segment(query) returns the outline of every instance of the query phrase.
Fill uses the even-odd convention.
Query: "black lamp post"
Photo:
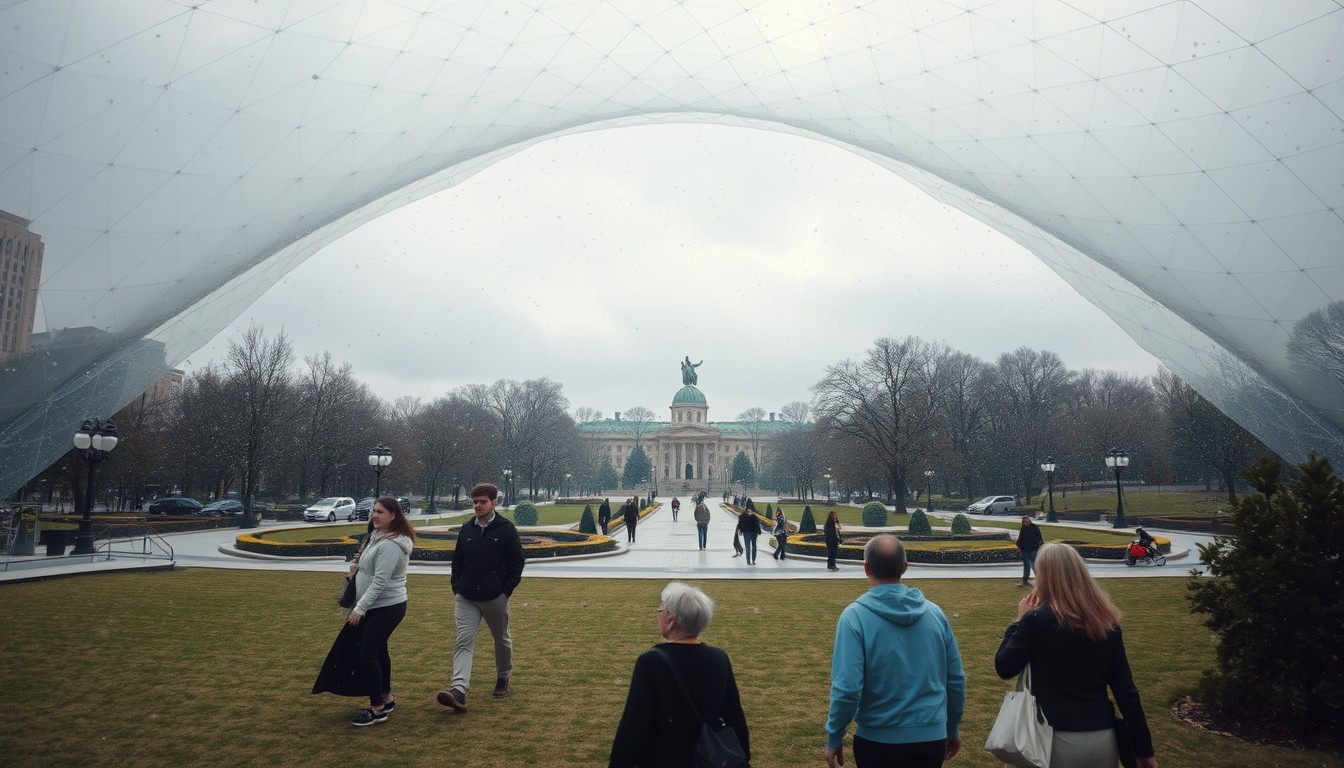
[[[1120,482],[1121,471],[1129,464],[1129,457],[1124,451],[1114,447],[1106,456],[1106,465],[1114,470],[1116,481],[1117,503],[1117,513],[1113,528],[1122,528],[1127,527],[1123,506],[1123,497]]]
[[[503,472],[505,482],[504,485],[504,505],[506,508],[510,506],[511,488],[512,482],[512,472],[510,468],[505,468]]]
[[[381,497],[381,475],[385,468],[392,463],[392,455],[390,450],[386,445],[380,444],[369,450],[368,462],[375,472],[376,477],[375,492],[375,499]]]
[[[567,490],[569,486],[570,482],[572,476],[571,473],[565,473],[564,478],[565,482],[561,493],[562,497],[568,497],[568,493]]]
[[[1042,470],[1047,475],[1048,493],[1048,506],[1047,521],[1053,523],[1058,521],[1057,514],[1053,504],[1053,477],[1056,467],[1053,457],[1047,456],[1045,460],[1040,466]]]
[[[94,554],[95,550],[91,516],[93,510],[95,495],[95,465],[106,458],[115,447],[118,441],[116,428],[110,419],[104,422],[96,418],[91,420],[85,420],[73,438],[75,448],[79,450],[81,456],[88,464],[88,473],[84,508],[72,554],[80,555]]]
[[[827,483],[827,501],[828,505],[832,504],[832,488],[833,476],[831,473],[832,469],[828,467],[828,471],[823,476]]]
[[[931,484],[932,478],[935,474],[934,470],[929,469],[924,471],[924,475],[926,478],[926,501],[927,511],[931,512],[933,508],[932,505]]]

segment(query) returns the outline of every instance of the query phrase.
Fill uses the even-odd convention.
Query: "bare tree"
[[[498,429],[502,459],[518,477],[526,478],[527,486],[533,498],[553,459],[554,444],[562,438],[562,433],[575,429],[574,420],[567,414],[568,402],[561,392],[561,385],[546,378],[523,381],[500,380],[491,385],[470,385],[464,389],[464,395],[488,410],[494,417]]]
[[[951,352],[939,367],[935,385],[940,394],[937,403],[946,439],[947,450],[941,458],[942,478],[945,494],[949,493],[953,476],[959,479],[968,497],[975,498],[975,471],[985,426],[986,388],[991,369],[989,364],[972,355],[962,352]]]
[[[819,419],[832,433],[847,436],[863,443],[883,466],[894,502],[902,513],[907,507],[907,475],[927,449],[928,439],[936,423],[933,382],[930,371],[933,347],[915,336],[902,339],[880,338],[860,362],[846,361],[828,367],[824,378],[813,387],[816,397],[814,404]]]
[[[800,401],[794,401],[784,405],[780,411],[782,417],[785,422],[801,425],[810,423],[811,419],[811,409],[808,403]]]
[[[226,387],[234,405],[232,417],[225,422],[226,429],[233,432],[241,446],[239,461],[241,466],[243,513],[242,522],[243,527],[254,527],[258,521],[252,510],[252,501],[264,468],[275,457],[276,436],[283,434],[292,427],[296,412],[294,405],[292,364],[294,355],[290,342],[282,330],[273,338],[267,339],[261,326],[253,323],[239,341],[230,341],[224,370]]]
[[[780,435],[776,447],[776,457],[773,463],[780,466],[793,488],[796,496],[804,499],[810,494],[815,498],[814,482],[825,472],[825,463],[823,441],[812,424],[805,424],[796,429],[792,429]]]
[[[1160,369],[1153,379],[1162,408],[1168,417],[1173,452],[1202,466],[1220,478],[1228,494],[1229,504],[1236,504],[1235,483],[1240,472],[1258,456],[1271,453],[1268,448],[1238,423],[1226,416],[1210,402],[1177,376],[1166,369]]]
[[[633,435],[635,440],[635,446],[639,448],[643,435],[648,434],[656,428],[656,416],[650,409],[640,406],[635,406],[625,411],[625,419],[629,424],[629,433]]]
[[[753,466],[759,472],[761,464],[759,447],[765,430],[765,422],[766,412],[761,407],[753,407],[745,410],[737,416],[737,420],[743,424],[744,432],[747,436],[751,446],[752,453],[750,457]]]
[[[300,418],[297,439],[298,495],[307,496],[310,485],[317,485],[318,495],[326,496],[343,472],[353,469],[362,473],[367,466],[364,459],[371,442],[365,436],[372,425],[368,424],[370,395],[363,384],[355,380],[350,363],[336,364],[328,351],[321,355],[304,358],[307,368],[296,382]]]
[[[1011,478],[1021,494],[1032,496],[1039,470],[1039,462],[1060,443],[1060,415],[1071,393],[1070,386],[1074,377],[1057,355],[1048,351],[1036,351],[1023,347],[1013,352],[1001,355],[995,365],[991,379],[991,394],[992,426],[998,434],[996,443],[1002,457],[1006,478]]]
[[[436,509],[436,498],[446,486],[454,491],[461,483],[474,484],[475,480],[494,477],[493,467],[497,450],[493,417],[483,406],[470,400],[460,390],[435,399],[427,405],[415,407],[407,402],[402,409],[406,432],[415,445],[420,457],[420,466],[429,499],[429,512]]]
[[[579,424],[602,420],[603,416],[602,411],[587,406],[583,406],[575,409],[573,416],[574,421]]]

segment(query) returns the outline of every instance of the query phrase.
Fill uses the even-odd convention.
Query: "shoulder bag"
[[[656,648],[652,649],[659,655],[671,670],[672,676],[680,688],[692,712],[701,725],[694,752],[693,768],[745,768],[749,763],[734,730],[726,725],[720,717],[717,727],[711,727],[700,714],[684,681],[671,656],[664,649]]]
[[[347,574],[344,578],[344,584],[343,589],[337,601],[339,607],[346,609],[350,609],[354,607],[356,603],[356,574]],[[366,546],[372,537],[372,533],[367,533],[352,561],[357,562],[362,555]]]
[[[1014,689],[1006,693],[998,715],[985,744],[985,749],[1003,762],[1021,768],[1048,768],[1050,763],[1053,729],[1046,720],[1030,690],[1031,684],[1030,663],[1018,677]]]

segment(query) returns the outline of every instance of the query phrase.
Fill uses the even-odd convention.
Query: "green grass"
[[[573,525],[578,523],[582,515],[583,505],[541,505],[537,507],[538,517],[538,525],[546,526],[551,525]],[[514,509],[501,509],[496,510],[512,522],[514,519]],[[597,508],[593,507],[594,522],[596,522]]]
[[[491,642],[484,636],[478,646],[469,714],[452,716],[431,698],[449,678],[452,652],[452,596],[444,575],[412,575],[410,611],[391,641],[398,711],[386,724],[355,730],[347,722],[359,700],[309,695],[311,684],[342,619],[334,606],[338,575],[193,569],[173,572],[84,576],[0,587],[7,610],[0,639],[8,649],[0,681],[13,700],[0,735],[0,763],[17,768],[107,766],[403,765],[410,766],[592,766],[605,764],[635,656],[657,641],[654,612],[663,581],[537,579],[525,577],[512,602],[515,661],[513,696],[500,702],[487,695],[493,679]],[[755,766],[820,766],[834,624],[840,610],[866,588],[858,579],[778,582],[702,582],[719,607],[704,639],[731,653],[753,736]],[[1340,764],[1338,756],[1250,745],[1190,728],[1169,715],[1167,703],[1189,690],[1214,656],[1210,635],[1186,609],[1182,578],[1108,581],[1106,585],[1126,614],[1126,641],[1164,768],[1269,766],[1289,768]],[[965,661],[969,690],[961,754],[953,765],[988,768],[999,765],[980,748],[1008,685],[993,674],[992,655],[1022,593],[1005,580],[916,581],[953,621]]]
[[[1157,516],[1180,515],[1213,516],[1217,510],[1221,510],[1230,514],[1231,510],[1226,494],[1215,492],[1186,492],[1160,491],[1150,488],[1126,488],[1124,494],[1125,513],[1131,516]],[[1116,496],[1113,489],[1108,492],[1071,493],[1064,497],[1058,492],[1054,495],[1056,510],[1114,510],[1116,506]],[[1040,509],[1039,500],[1035,498],[1031,509]]]

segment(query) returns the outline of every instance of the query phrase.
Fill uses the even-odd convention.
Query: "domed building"
[[[620,412],[614,413],[614,418],[584,423],[578,426],[581,435],[598,443],[599,454],[609,459],[619,474],[637,443],[643,447],[652,462],[656,484],[662,492],[697,491],[719,492],[726,489],[732,474],[732,462],[739,452],[745,454],[759,475],[763,466],[772,460],[778,435],[796,426],[779,419],[773,411],[759,421],[710,421],[708,399],[697,386],[698,378],[688,360],[683,365],[683,385],[672,397],[668,422],[622,420]]]

